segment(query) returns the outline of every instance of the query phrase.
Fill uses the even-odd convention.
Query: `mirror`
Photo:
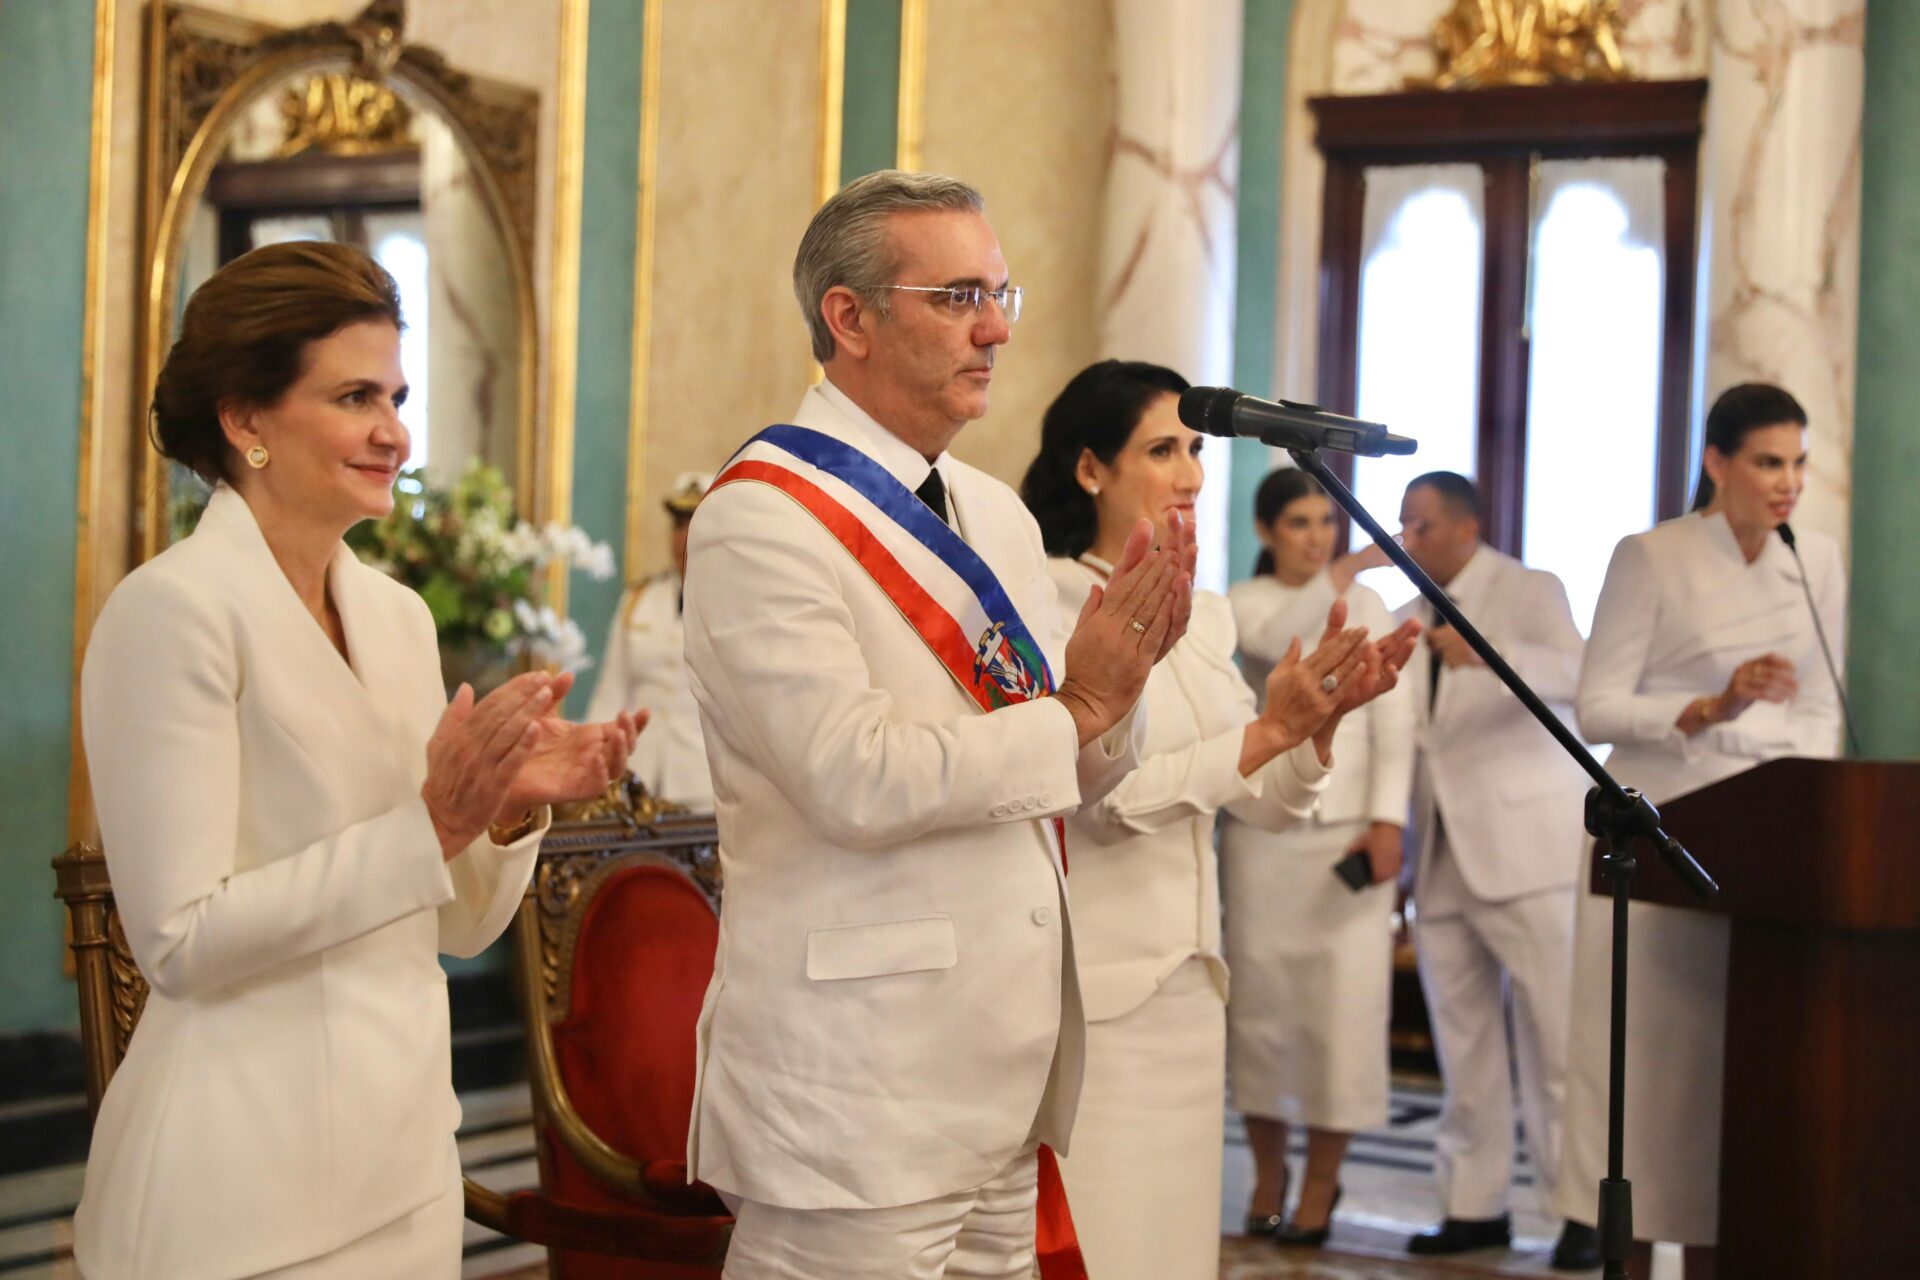
[[[534,442],[534,323],[530,255],[537,95],[454,72],[434,51],[402,44],[403,3],[377,0],[354,21],[283,31],[185,6],[154,5],[157,101],[149,112],[150,207],[150,304],[141,387],[151,388],[188,296],[218,267],[253,248],[286,240],[333,239],[363,247],[396,278],[407,323],[401,356],[411,393],[402,415],[413,438],[413,464],[450,479],[476,458],[498,468],[529,513]],[[190,528],[208,492],[199,478],[148,449],[144,554],[153,554]]]

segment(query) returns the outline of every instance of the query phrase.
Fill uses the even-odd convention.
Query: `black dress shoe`
[[[1279,1247],[1319,1248],[1325,1245],[1330,1235],[1333,1211],[1337,1208],[1343,1193],[1343,1188],[1337,1186],[1329,1206],[1327,1222],[1317,1229],[1302,1229],[1290,1220],[1278,1228],[1273,1234],[1274,1243]]]
[[[1414,1235],[1407,1243],[1407,1252],[1424,1256],[1446,1255],[1488,1248],[1505,1248],[1511,1245],[1511,1224],[1509,1215],[1503,1214],[1495,1218],[1473,1220],[1448,1218],[1436,1229]]]
[[[1551,1256],[1550,1265],[1557,1270],[1575,1271],[1596,1269],[1602,1266],[1603,1262],[1596,1228],[1569,1220],[1565,1224]]]
[[[1249,1237],[1272,1237],[1280,1229],[1284,1222],[1284,1217],[1280,1214],[1262,1216],[1249,1213],[1245,1221],[1245,1235]]]

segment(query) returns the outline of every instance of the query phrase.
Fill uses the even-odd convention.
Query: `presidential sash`
[[[991,568],[948,524],[874,459],[847,443],[806,427],[776,424],[748,440],[717,476],[709,493],[731,483],[758,482],[779,490],[817,520],[889,599],[964,693],[985,712],[1050,695],[1055,685],[1044,653]],[[1038,1154],[1037,1251],[1043,1280],[1088,1280],[1053,1150],[1042,1146]],[[1051,821],[1065,870],[1064,821]]]

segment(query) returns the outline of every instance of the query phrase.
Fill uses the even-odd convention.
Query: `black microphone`
[[[1804,565],[1797,549],[1797,540],[1789,525],[1784,522],[1777,526],[1776,531],[1792,553],[1799,571],[1799,576],[1826,664],[1843,712],[1848,738],[1853,753],[1856,757],[1861,754],[1859,741],[1846,691],[1840,677],[1819,613],[1812,596]]]
[[[1361,421],[1306,404],[1264,400],[1229,388],[1193,387],[1180,395],[1178,413],[1182,422],[1195,431],[1214,436],[1255,438],[1275,447],[1302,450],[1327,450],[1370,456],[1414,454],[1418,446],[1416,440],[1391,434],[1384,425]]]

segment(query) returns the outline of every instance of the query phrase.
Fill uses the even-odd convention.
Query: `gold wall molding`
[[[898,95],[896,129],[896,167],[902,170],[918,170],[922,164],[928,31],[927,0],[901,0],[901,31],[898,70]]]
[[[519,432],[515,483],[521,508],[543,519],[562,515],[535,486],[538,323],[532,272],[538,188],[538,93],[477,78],[452,68],[437,50],[403,43],[405,0],[372,0],[356,19],[285,29],[164,0],[155,0],[148,11],[141,250],[142,314],[132,417],[140,435],[136,560],[146,560],[165,544],[166,474],[158,454],[144,443],[147,402],[172,335],[180,255],[193,208],[244,109],[273,85],[301,72],[351,71],[370,79],[403,85],[433,104],[471,158],[481,196],[499,224],[519,314]],[[575,3],[584,10],[585,0],[563,0],[563,17]]]
[[[622,568],[629,582],[639,582],[647,505],[645,501],[655,252],[657,212],[662,50],[665,0],[644,0],[643,33],[636,224],[625,515]]]
[[[824,204],[840,187],[844,101],[847,0],[820,0],[820,99],[816,159],[818,179],[817,204]]]
[[[93,621],[96,562],[96,518],[101,506],[104,433],[99,428],[99,363],[105,339],[107,272],[117,0],[95,0],[91,106],[87,244],[82,343],[82,392],[78,436],[75,570],[70,727],[68,834],[69,842],[92,838],[94,819],[81,730],[80,675]]]
[[[558,75],[554,215],[549,292],[548,446],[541,519],[571,524],[577,382],[587,60],[590,14],[589,0],[562,0]],[[566,615],[570,570],[563,562],[550,566],[547,583],[550,604],[558,614]]]

